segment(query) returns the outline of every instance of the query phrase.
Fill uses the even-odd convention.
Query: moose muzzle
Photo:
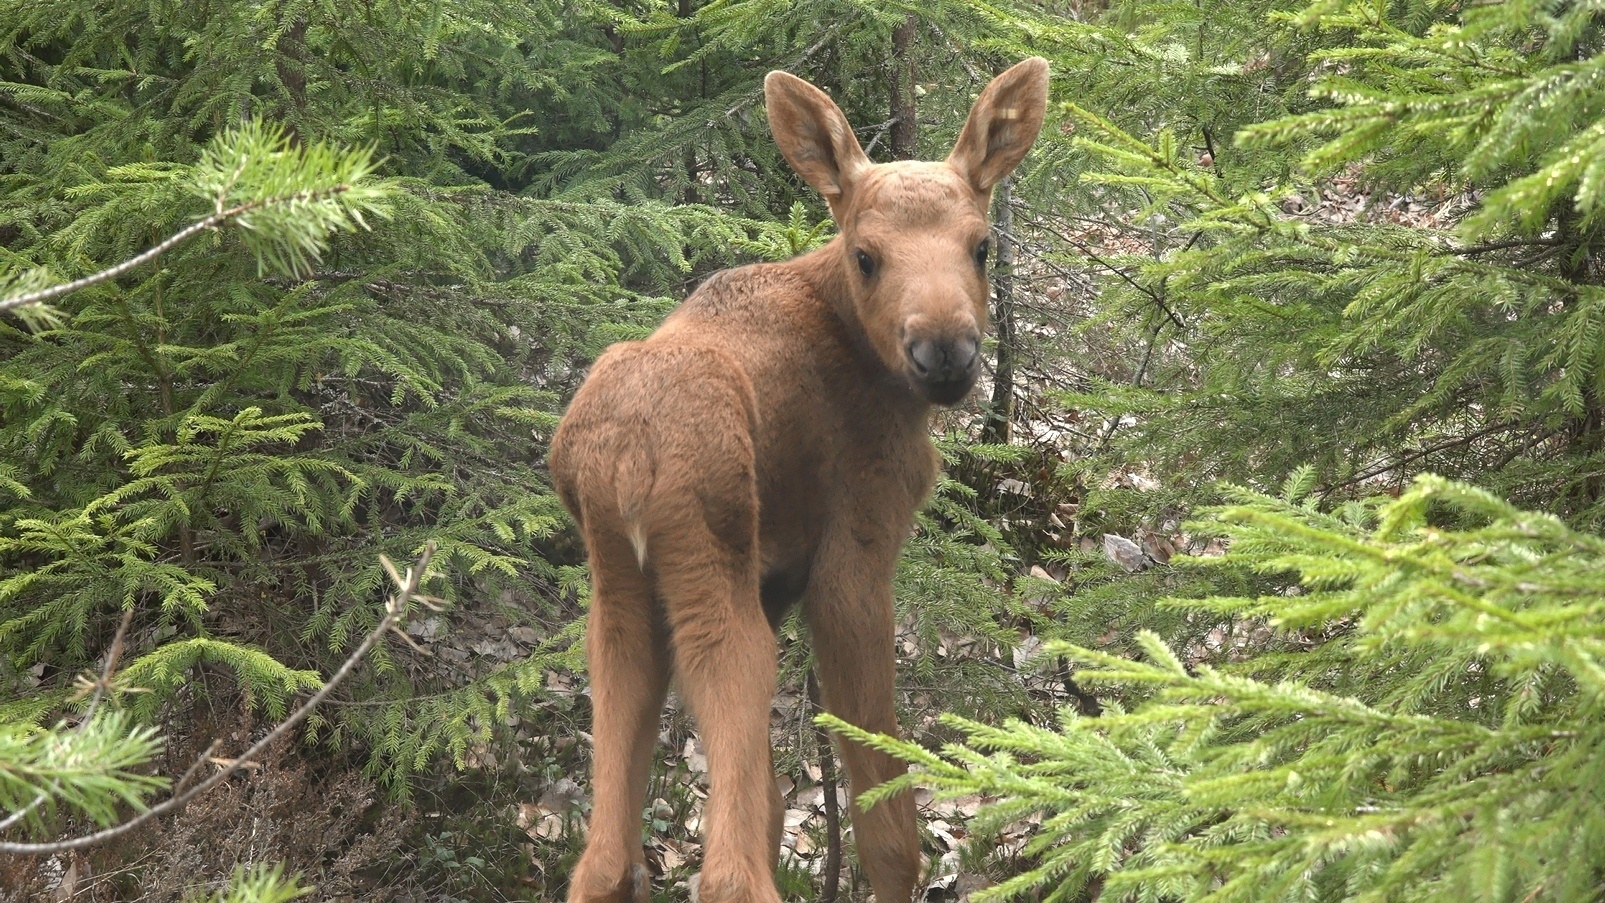
[[[963,399],[974,385],[979,369],[979,336],[974,331],[956,335],[910,338],[904,348],[917,389],[933,404],[952,405]]]

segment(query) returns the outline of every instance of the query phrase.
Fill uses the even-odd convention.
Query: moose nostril
[[[955,368],[962,372],[967,372],[973,368],[978,358],[979,342],[976,336],[966,336],[955,343],[951,357]]]
[[[933,341],[925,339],[917,339],[909,342],[904,349],[918,376],[924,377],[936,370],[943,362],[944,356]]]

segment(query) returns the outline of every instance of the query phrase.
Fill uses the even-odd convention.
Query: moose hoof
[[[697,873],[687,881],[690,903],[782,903],[770,875],[752,876],[752,880],[728,877],[721,879],[705,880],[705,873]]]
[[[626,874],[610,885],[603,884],[601,889],[596,888],[602,882],[582,880],[578,878],[568,897],[568,903],[650,903],[650,877],[644,865],[634,864]]]

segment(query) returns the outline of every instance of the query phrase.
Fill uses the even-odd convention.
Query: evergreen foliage
[[[1131,384],[1095,383],[1063,399],[1131,422],[1115,445],[1166,482],[1232,480],[1273,487],[1299,464],[1313,463],[1323,492],[1337,496],[1383,485],[1401,486],[1420,468],[1481,481],[1510,496],[1598,523],[1597,301],[1598,283],[1597,155],[1591,149],[1603,110],[1594,73],[1602,58],[1597,13],[1585,5],[1504,3],[1467,8],[1322,4],[1274,9],[1236,41],[1208,51],[1234,61],[1210,67],[1222,78],[1261,90],[1258,103],[1238,105],[1233,116],[1179,103],[1148,119],[1085,101],[1072,107],[1084,181],[1161,233],[1150,259],[1121,259],[1129,279],[1106,282],[1100,326],[1117,324],[1140,305],[1152,311],[1130,339],[1148,364]],[[1320,203],[1336,180],[1362,186],[1367,193],[1336,219]],[[1201,88],[1197,62],[1161,64],[1190,92]],[[1163,36],[1141,33],[1149,43],[1179,41],[1189,29],[1162,17]],[[1442,214],[1412,221],[1396,212],[1426,205]],[[1214,451],[1196,464],[1183,460],[1206,448]],[[1115,74],[1111,91],[1136,79]]]
[[[913,756],[943,788],[999,794],[994,824],[1044,812],[1031,866],[990,893],[1073,899],[1096,888],[1137,899],[1407,898],[1584,899],[1599,878],[1597,802],[1597,609],[1590,567],[1605,514],[1600,192],[1605,192],[1601,15],[1596,3],[1527,0],[1477,5],[1237,0],[1209,3],[710,2],[116,3],[103,0],[0,0],[0,299],[59,286],[160,251],[43,307],[0,308],[0,683],[21,692],[0,705],[0,738],[40,745],[123,611],[134,611],[124,682],[144,689],[111,716],[134,738],[210,687],[275,718],[382,618],[386,580],[373,552],[406,558],[434,537],[449,581],[444,629],[520,627],[522,659],[444,660],[395,641],[307,729],[323,751],[349,750],[396,797],[437,766],[474,767],[516,719],[554,736],[584,729],[585,702],[546,691],[579,665],[585,570],[544,473],[544,444],[585,367],[610,342],[643,336],[706,272],[735,263],[789,257],[829,238],[827,210],[777,156],[762,116],[762,75],[782,67],[830,90],[873,159],[943,156],[988,75],[1028,53],[1051,59],[1054,102],[1040,142],[1000,198],[998,240],[1015,248],[991,355],[1012,354],[1014,382],[937,423],[947,472],[898,571],[899,649]],[[784,670],[797,690],[807,651],[797,622],[783,626]],[[1221,532],[1234,542],[1225,566],[1176,566],[1168,549],[1214,553]],[[133,801],[104,785],[62,808],[90,816]],[[0,770],[0,803],[33,798],[44,779]],[[1051,677],[1016,670],[1015,644],[1041,641]],[[582,767],[547,744],[527,773],[557,775]],[[1104,533],[1134,538],[1125,562],[1099,550]],[[1070,695],[1104,717],[1049,714]],[[1225,500],[1219,519],[1183,528],[1192,511]],[[1429,469],[1493,492],[1413,477]],[[898,118],[918,95],[912,143]],[[542,867],[561,893],[562,852]]]
[[[126,703],[140,722],[182,717],[174,702],[222,690],[273,718],[380,618],[384,582],[373,551],[404,558],[435,537],[458,619],[530,626],[538,639],[523,661],[442,663],[400,644],[375,651],[376,668],[341,689],[350,704],[313,716],[309,737],[363,757],[368,774],[401,797],[418,771],[483,761],[484,745],[517,715],[569,720],[568,703],[539,707],[549,672],[575,669],[585,585],[561,510],[543,478],[542,445],[587,361],[610,342],[643,335],[698,276],[732,262],[789,257],[825,238],[825,210],[778,159],[761,118],[761,76],[771,67],[792,68],[835,89],[877,157],[886,156],[886,39],[907,14],[849,2],[826,8],[758,3],[628,9],[477,4],[166,5],[0,2],[0,268],[7,297],[116,269],[114,277],[0,317],[0,676],[23,693],[2,715],[11,727],[45,724],[73,700],[69,681],[103,650],[118,611],[134,611],[124,678],[145,691]],[[956,482],[928,520],[900,596],[928,712],[974,688],[965,712],[1019,708],[1024,694],[1003,675],[945,651],[956,633],[976,634],[993,650],[1018,636],[990,614],[1011,553]],[[940,118],[937,143],[952,140],[964,97]],[[969,66],[944,43],[941,73]]]
[[[0,723],[0,807],[10,813],[5,820],[7,828],[21,821],[37,827],[62,806],[104,827],[117,823],[125,807],[142,808],[146,795],[166,787],[168,780],[145,772],[162,746],[152,727],[140,727],[126,711],[109,711],[83,721],[75,728],[60,724],[46,730],[33,730]],[[206,899],[211,903],[286,903],[309,892],[294,879],[286,879],[281,865],[238,869],[229,885]]]
[[[514,701],[536,695],[550,667],[572,667],[574,634],[545,626],[572,616],[556,604],[560,572],[533,548],[565,523],[539,472],[538,438],[550,432],[576,367],[610,341],[639,334],[661,314],[689,270],[725,262],[735,242],[763,240],[761,228],[710,209],[601,197],[552,199],[508,191],[535,152],[529,110],[550,101],[573,59],[540,55],[585,32],[538,8],[455,3],[426,14],[416,6],[179,7],[28,2],[4,6],[2,221],[8,294],[83,275],[127,259],[210,214],[229,213],[235,229],[203,232],[144,265],[59,300],[55,317],[0,326],[0,441],[6,502],[0,526],[0,643],[12,675],[41,661],[70,676],[104,643],[108,612],[137,610],[128,674],[148,683],[137,710],[152,716],[201,669],[222,667],[269,717],[380,617],[383,583],[374,548],[407,558],[430,536],[459,577],[450,594],[542,628],[545,651],[506,667],[424,679],[381,649],[382,673],[361,694],[384,702],[383,714],[319,725],[330,740],[362,740],[376,775],[402,794],[407,773],[486,738]],[[24,717],[43,717],[68,691],[59,683],[29,700]],[[407,703],[422,688],[431,702]]]
[[[1172,601],[1207,618],[1226,614],[1267,624],[1294,641],[1285,654],[1251,654],[1224,666],[1194,665],[1196,650],[1171,650],[1152,632],[1140,636],[1147,662],[1066,644],[1048,648],[1079,662],[1078,681],[1124,689],[1135,702],[1088,719],[1067,708],[1056,727],[1015,722],[1001,727],[952,718],[969,743],[932,754],[916,744],[874,740],[923,767],[914,779],[950,794],[981,792],[1003,797],[987,817],[994,828],[1035,813],[1041,820],[1034,867],[984,893],[989,900],[1037,890],[1045,899],[1072,900],[1098,879],[1109,899],[1132,900],[1594,900],[1605,877],[1604,758],[1605,641],[1604,542],[1547,514],[1522,511],[1481,490],[1428,475],[1403,494],[1322,511],[1308,495],[1309,479],[1280,499],[1236,489],[1212,517],[1234,542],[1224,561],[1197,560],[1198,565],[1237,567],[1296,582],[1269,596]]]
[[[51,731],[29,730],[10,724],[0,727],[0,809],[37,825],[59,805],[65,805],[103,826],[117,822],[120,805],[139,805],[145,795],[168,785],[165,778],[141,773],[141,767],[152,761],[160,747],[153,728],[137,726],[126,712],[115,711],[90,720],[75,730],[59,725]]]
[[[1596,899],[1605,865],[1599,858],[1599,570],[1591,554],[1600,522],[1595,301],[1601,277],[1593,144],[1603,112],[1593,74],[1601,58],[1599,10],[1586,4],[1505,3],[1476,6],[1325,3],[1195,9],[1117,3],[1096,26],[1067,26],[1059,70],[1089,72],[1029,191],[1062,191],[1089,209],[1090,236],[1018,205],[1053,262],[1096,274],[1096,306],[1069,321],[1092,358],[1081,383],[1053,392],[1077,422],[1105,423],[1057,477],[1069,482],[1076,529],[1181,535],[1180,513],[1221,498],[1215,480],[1287,487],[1281,502],[1228,487],[1229,506],[1182,538],[1196,550],[1222,532],[1230,550],[1222,567],[1141,566],[1130,576],[1072,553],[1025,548],[1071,568],[1055,623],[1035,625],[1104,703],[1102,718],[1066,708],[1057,722],[947,720],[968,739],[936,755],[917,744],[876,741],[925,767],[919,780],[952,794],[991,793],[993,829],[1039,819],[1030,868],[983,892],[984,897],[1257,900],[1308,899]],[[1436,477],[1410,478],[1427,467],[1493,487],[1495,495]],[[1524,513],[1497,495],[1552,513]]]
[[[295,879],[285,880],[281,867],[259,866],[248,870],[243,868],[237,869],[230,886],[208,897],[208,903],[286,903],[303,897],[311,892],[310,888],[302,887]]]

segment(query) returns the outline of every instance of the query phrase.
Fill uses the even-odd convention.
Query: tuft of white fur
[[[614,476],[618,506],[626,537],[634,550],[638,566],[644,574],[648,550],[644,522],[655,478],[655,462],[649,444],[639,443],[624,447],[618,457]]]
[[[639,568],[644,572],[647,550],[646,538],[640,524],[632,521],[627,526],[626,530],[629,541],[634,550]]]

